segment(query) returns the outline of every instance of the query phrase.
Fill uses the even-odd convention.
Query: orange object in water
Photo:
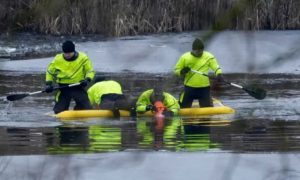
[[[155,125],[156,132],[161,132],[161,133],[163,132],[164,124],[164,117],[165,117],[163,113],[166,109],[166,108],[162,102],[160,101],[156,101],[154,104],[155,108],[156,106],[156,111],[154,113],[156,114],[154,114],[156,121],[156,127]]]
[[[154,105],[156,108],[155,114],[162,114],[166,109],[165,105],[160,101],[156,101],[154,104]]]
[[[156,101],[154,104],[154,105],[156,108],[155,116],[163,116],[163,112],[167,109],[166,108],[162,102],[160,101]]]

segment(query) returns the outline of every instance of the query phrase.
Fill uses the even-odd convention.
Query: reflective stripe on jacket
[[[50,63],[47,69],[46,76],[46,81],[50,81],[63,84],[70,84],[77,83],[84,79],[88,77],[92,80],[94,78],[95,72],[94,72],[92,64],[89,58],[85,53],[79,52],[78,53],[78,58],[72,61],[68,61],[64,59],[63,54],[59,54],[55,56],[54,60]]]
[[[206,51],[203,51],[203,53],[201,57],[196,57],[191,54],[191,52],[187,52],[182,55],[179,59],[176,65],[174,70],[176,75],[180,76],[180,72],[183,68],[188,67],[194,70],[199,71],[203,73],[208,74],[209,70],[212,69],[216,75],[217,75],[223,72],[222,71],[218,64],[218,63],[215,57],[210,53]],[[184,85],[191,87],[206,87],[210,86],[209,78],[203,75],[194,73],[190,71],[185,75],[184,80]]]
[[[122,94],[122,90],[121,86],[118,82],[111,80],[106,80],[108,81],[103,81],[95,83],[94,85],[89,88],[87,92],[88,94],[89,99],[92,106],[98,105],[101,103],[101,99],[102,95],[107,94],[112,94],[110,93],[118,94]]]
[[[142,93],[138,99],[136,105],[136,111],[139,112],[145,112],[146,110],[146,106],[152,104],[150,98],[153,92],[153,88]],[[179,111],[180,107],[178,103],[177,99],[170,94],[165,92],[163,92],[164,99],[163,103],[165,107],[166,106],[168,110],[172,111],[175,114],[173,115],[177,115]]]

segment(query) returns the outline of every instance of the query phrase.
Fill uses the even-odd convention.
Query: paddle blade
[[[25,98],[26,97],[30,94],[27,93],[25,94],[19,94],[9,95],[7,96],[7,100],[12,101],[13,101]]]
[[[256,87],[243,87],[244,90],[251,96],[259,100],[261,100],[265,98],[266,96],[266,90]]]

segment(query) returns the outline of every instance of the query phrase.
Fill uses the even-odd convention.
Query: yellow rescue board
[[[220,104],[220,106],[213,107],[197,108],[194,107],[190,108],[186,108],[180,109],[178,116],[195,116],[212,115],[229,114],[233,114],[236,112],[233,108]],[[57,118],[64,119],[86,118],[101,117],[113,117],[113,115],[112,111],[108,110],[67,110],[69,111],[64,111],[58,114],[54,115],[53,116]],[[129,117],[130,115],[130,111],[120,110],[120,116],[123,117]],[[142,114],[137,114],[138,117],[147,116],[151,116],[155,115],[151,112],[149,111]]]

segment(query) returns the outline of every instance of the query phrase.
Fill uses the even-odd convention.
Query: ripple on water
[[[58,121],[55,122],[51,121],[45,121],[41,122],[33,121],[0,121],[0,126],[3,127],[17,127],[30,128],[47,127],[54,127],[62,125],[62,123]]]

